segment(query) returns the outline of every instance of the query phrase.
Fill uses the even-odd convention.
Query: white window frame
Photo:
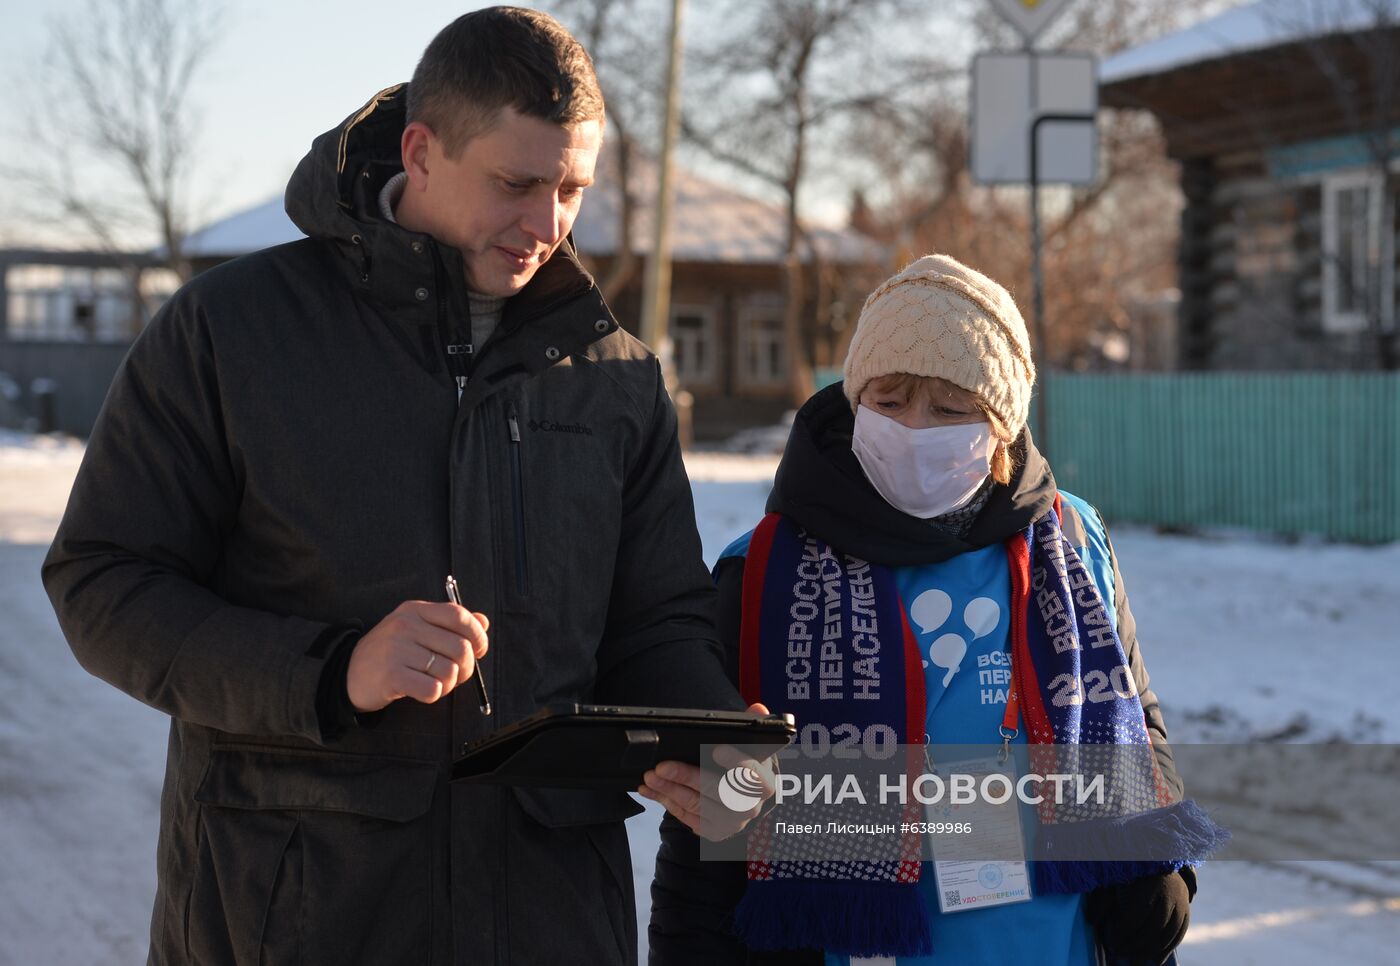
[[[758,388],[769,388],[786,385],[789,363],[782,325],[785,308],[782,296],[774,293],[751,296],[741,302],[738,311],[738,372],[742,385]],[[777,371],[758,371],[750,364],[758,358],[767,359],[767,352],[754,356],[757,337],[762,334],[765,346],[773,344],[767,331],[757,329],[754,323],[760,319],[776,320],[778,324],[776,335],[779,365]]]
[[[682,386],[708,386],[714,383],[718,370],[717,361],[720,351],[717,334],[717,310],[713,304],[693,303],[681,303],[671,306],[668,333],[672,361],[676,368],[676,378]],[[703,321],[698,333],[691,331],[684,332],[675,324],[678,316],[696,316]],[[695,348],[697,342],[703,342],[706,348],[703,366],[695,367],[693,361],[696,356]],[[680,354],[677,350],[683,339],[687,342],[687,352]],[[691,361],[683,371],[679,363],[683,356]]]
[[[1340,308],[1339,245],[1339,213],[1338,197],[1342,192],[1364,187],[1368,192],[1365,232],[1366,256],[1361,265],[1372,262],[1378,265],[1380,273],[1378,283],[1381,296],[1381,327],[1387,330],[1393,328],[1395,304],[1393,263],[1394,257],[1394,202],[1382,211],[1383,173],[1375,170],[1354,170],[1325,176],[1322,180],[1323,236],[1322,261],[1323,329],[1334,334],[1364,332],[1370,324],[1365,310],[1344,310]],[[1361,279],[1363,292],[1366,280]]]

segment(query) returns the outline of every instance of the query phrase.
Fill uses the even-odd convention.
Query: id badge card
[[[929,822],[966,824],[971,830],[960,834],[940,834],[931,842],[940,912],[947,914],[1028,901],[1032,898],[1018,800],[1014,793],[1017,778],[1010,764],[999,763],[995,756],[947,764],[936,771],[947,784],[942,800],[925,806]],[[984,777],[993,773],[1005,776],[1012,793],[1005,802],[997,803],[982,795]],[[953,803],[952,775],[973,777],[971,801]],[[1005,789],[1000,782],[994,782],[989,790],[998,799]]]

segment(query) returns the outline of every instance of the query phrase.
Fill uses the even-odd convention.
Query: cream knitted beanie
[[[1026,422],[1035,373],[1026,326],[1010,294],[1000,284],[944,255],[927,255],[917,260],[878,287],[865,302],[844,364],[844,390],[854,410],[868,381],[894,372],[941,378],[978,395],[1016,437]]]

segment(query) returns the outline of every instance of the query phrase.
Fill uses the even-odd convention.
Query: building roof
[[[738,264],[779,264],[783,261],[786,214],[783,206],[757,198],[699,176],[677,165],[673,169],[674,203],[671,228],[673,261]],[[576,248],[585,255],[608,256],[618,249],[618,199],[610,156],[599,159],[596,182],[573,229]],[[885,261],[888,253],[878,243],[855,230],[808,226],[808,234],[823,259],[846,264]],[[657,165],[643,156],[632,161],[633,194],[636,200],[630,248],[641,257],[650,250],[654,225],[650,201],[656,191]]]
[[[192,258],[230,258],[299,239],[305,237],[286,214],[282,198],[278,197],[210,223],[186,237],[183,254]]]
[[[1181,160],[1229,157],[1233,166],[1264,164],[1276,174],[1300,168],[1296,160],[1279,162],[1278,152],[1285,148],[1312,151],[1328,139],[1369,137],[1393,124],[1394,96],[1388,67],[1400,50],[1400,0],[1272,0],[1245,5],[1158,40],[1124,52],[1104,62],[1100,72],[1100,104],[1105,107],[1150,110],[1160,122],[1170,156]]]
[[[1101,85],[1168,72],[1194,64],[1335,33],[1400,22],[1400,0],[1257,0],[1200,22],[1182,30],[1126,50],[1104,60],[1098,69]]]
[[[756,198],[695,175],[677,166],[674,170],[675,199],[671,229],[673,261],[683,262],[737,264],[778,264],[782,263],[785,214],[782,206]],[[186,255],[197,258],[232,257],[304,237],[285,213],[282,198],[276,198],[207,225],[186,239]],[[572,233],[579,253],[596,257],[614,255],[618,244],[618,198],[608,157],[600,158],[594,186],[590,190]],[[808,232],[823,259],[848,265],[884,261],[887,253],[877,242],[853,230],[811,227]],[[646,158],[633,160],[634,215],[630,248],[643,257],[650,247],[653,222],[649,201],[655,191],[656,165]]]

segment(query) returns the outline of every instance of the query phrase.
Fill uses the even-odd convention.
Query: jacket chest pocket
[[[530,557],[528,543],[523,437],[518,406],[512,401],[506,407],[507,470],[510,498],[510,523],[507,529],[510,536],[512,566],[508,584],[513,590],[513,596],[520,602],[528,601],[530,594]]]
[[[511,398],[490,419],[494,425],[490,434],[499,455],[497,478],[500,482],[497,489],[502,498],[496,511],[497,550],[501,563],[497,570],[502,601],[506,610],[517,613],[529,610],[533,594],[532,563],[532,530],[538,522],[530,509],[532,496],[531,477],[527,464],[525,425],[519,404]]]
[[[523,400],[506,399],[490,417],[493,429],[498,500],[494,513],[500,563],[496,570],[505,611],[540,616],[545,612],[568,613],[574,626],[586,619],[594,605],[605,608],[610,590],[620,516],[621,478],[602,437],[605,426],[579,413],[569,420],[529,397]]]

